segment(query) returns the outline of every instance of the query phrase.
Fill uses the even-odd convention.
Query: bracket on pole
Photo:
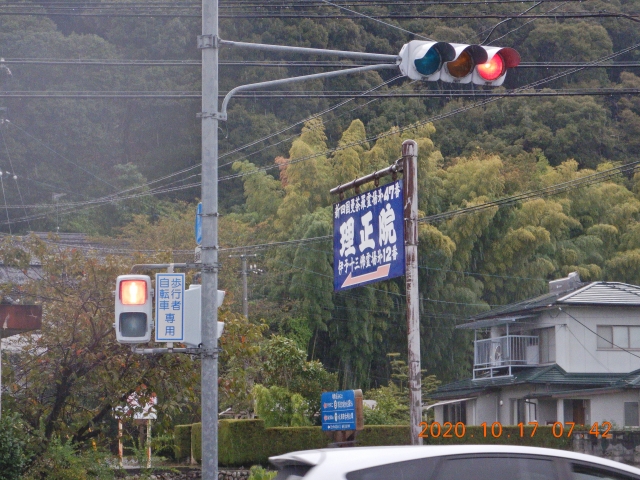
[[[219,48],[221,43],[221,39],[217,36],[211,34],[207,35],[201,35],[197,37],[198,48],[200,49],[215,48]]]
[[[197,113],[197,118],[203,118],[201,119],[210,118],[216,119],[220,121],[226,121],[227,119],[227,114],[225,113],[217,112],[213,113],[205,112],[201,112]]]

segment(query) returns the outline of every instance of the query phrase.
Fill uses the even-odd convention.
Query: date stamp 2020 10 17
[[[468,432],[466,425],[462,422],[453,423],[445,421],[442,425],[438,422],[420,422],[421,431],[419,435],[422,438],[463,438],[467,436],[473,438],[474,434],[480,437],[489,437],[498,438],[515,436],[524,437],[534,437],[538,430],[539,422],[517,423],[515,433],[512,428],[504,429],[500,422],[494,422],[490,425],[485,422],[476,427],[480,427],[480,432],[474,427],[474,433]],[[579,426],[582,435],[593,435],[596,437],[611,438],[610,432],[612,424],[606,421],[601,423],[593,423],[587,434],[581,431],[587,426]],[[560,438],[564,436],[570,437],[576,426],[576,422],[555,422],[551,427],[552,435],[556,438]]]

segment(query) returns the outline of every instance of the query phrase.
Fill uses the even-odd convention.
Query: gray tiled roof
[[[593,282],[588,284],[581,284],[571,291],[548,293],[539,296],[496,308],[469,318],[469,322],[459,326],[459,328],[472,328],[475,321],[519,315],[525,315],[551,308],[558,304],[565,305],[639,306],[640,306],[640,286],[616,282]]]
[[[640,388],[640,370],[629,373],[568,373],[556,364],[546,366],[523,369],[512,376],[498,377],[483,379],[467,379],[447,384],[440,387],[430,397],[438,400],[474,396],[488,390],[512,385],[527,384],[536,384],[549,385],[555,390],[578,390],[598,388]]]

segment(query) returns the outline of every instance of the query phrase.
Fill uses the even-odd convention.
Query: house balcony
[[[539,337],[526,335],[508,335],[475,341],[474,356],[474,367],[473,378],[491,378],[499,376],[511,376],[513,367],[531,367],[539,365]]]

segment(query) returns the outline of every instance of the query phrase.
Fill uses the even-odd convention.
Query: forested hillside
[[[305,346],[310,360],[320,360],[344,387],[369,387],[389,381],[388,352],[407,352],[402,279],[332,294],[331,187],[389,165],[400,156],[401,140],[411,138],[419,142],[420,228],[420,276],[423,367],[443,381],[463,377],[470,368],[471,342],[455,325],[474,313],[544,292],[548,281],[578,270],[583,280],[606,279],[640,284],[640,182],[633,165],[580,184],[577,180],[640,160],[640,58],[639,1],[527,2],[513,0],[438,2],[356,0],[342,3],[258,0],[221,3],[221,37],[231,40],[394,54],[409,40],[424,38],[466,43],[486,43],[517,48],[523,62],[499,89],[434,82],[411,82],[392,70],[306,82],[231,100],[228,122],[220,124],[220,166],[221,240],[224,248],[279,242],[275,247],[246,249],[256,266],[250,278],[250,319]],[[159,4],[113,0],[106,2],[5,2],[0,4],[1,105],[8,108],[1,128],[0,163],[3,199],[0,223],[3,233],[56,230],[122,238],[146,250],[188,250],[194,247],[192,223],[200,182],[200,68],[196,37],[200,34],[199,3]],[[221,93],[242,84],[325,71],[340,63],[323,57],[267,54],[226,47],[221,50]],[[240,311],[239,261],[222,251],[221,285],[230,291],[233,310]],[[441,219],[434,215],[546,188],[550,193]],[[559,190],[553,186],[575,180],[579,187]],[[486,93],[516,92],[518,96],[484,97]],[[389,95],[369,98],[365,92]]]

